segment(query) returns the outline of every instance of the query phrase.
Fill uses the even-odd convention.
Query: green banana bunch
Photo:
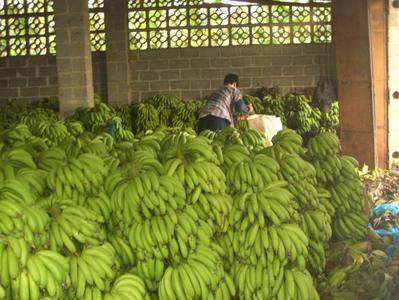
[[[300,134],[311,132],[318,132],[320,127],[320,123],[321,115],[320,111],[316,108],[312,108],[310,104],[311,100],[303,95],[294,95],[292,94],[287,96],[284,103],[285,115],[286,123],[287,127],[296,130]]]
[[[161,147],[160,142],[161,144],[162,139],[158,137],[154,134],[148,134],[150,135],[145,135],[134,141],[133,145],[133,149],[136,151],[140,151],[141,150],[146,151],[152,153],[154,157],[158,157],[158,155],[161,151]]]
[[[285,264],[281,264],[275,261],[275,263],[271,263],[265,268],[258,264],[254,266],[250,265],[240,265],[237,269],[235,280],[236,285],[239,291],[239,295],[240,299],[273,299],[273,297],[280,299],[319,299],[317,292],[314,287],[310,274],[306,271],[296,268],[287,268]]]
[[[224,171],[227,172],[233,164],[240,162],[247,158],[249,155],[249,150],[244,145],[238,144],[232,144],[227,146],[215,148],[217,155],[222,162],[221,166]]]
[[[105,220],[109,220],[111,216],[112,211],[110,198],[104,191],[100,190],[99,190],[97,194],[92,194],[85,197],[78,197],[77,202],[75,202],[79,205],[91,210],[101,217]]]
[[[29,188],[29,186],[22,182],[16,179],[8,179],[0,183],[0,195],[1,199],[6,200],[10,200],[28,205],[34,204],[35,200]]]
[[[135,254],[129,244],[127,240],[123,237],[122,233],[111,232],[110,234],[109,232],[107,239],[112,246],[115,250],[116,256],[119,258],[121,269],[125,268],[129,268],[137,263],[137,259]]]
[[[339,114],[339,102],[337,101],[331,104],[330,110],[326,113],[322,113],[320,123],[322,132],[325,131],[336,132],[334,133],[339,134],[340,123]]]
[[[276,135],[272,137],[273,146],[265,148],[262,153],[269,154],[272,158],[278,159],[280,155],[287,154],[294,154],[303,155],[304,151],[302,144],[304,143],[301,136],[291,129],[286,128],[279,131]]]
[[[227,127],[222,130],[215,132],[213,139],[212,137],[213,143],[217,143],[221,145],[226,147],[232,145],[238,145],[236,144],[244,145],[244,144],[240,136],[240,131],[233,127]]]
[[[340,158],[336,155],[330,155],[326,156],[322,159],[315,159],[313,162],[314,166],[316,170],[316,176],[318,181],[322,183],[331,183],[336,181],[341,175],[342,164]]]
[[[39,198],[40,196],[44,194],[46,187],[46,180],[47,172],[43,170],[37,169],[22,168],[17,171],[14,178],[23,184],[28,187],[28,188],[32,194],[32,197],[35,199]]]
[[[125,105],[121,106],[114,106],[113,109],[115,113],[116,116],[121,119],[122,123],[122,128],[127,129],[131,129],[132,123],[131,113],[130,110],[129,106]]]
[[[263,154],[258,154],[252,157],[248,157],[241,161],[234,163],[229,169],[226,176],[227,184],[234,193],[239,193],[254,192],[263,190],[266,184],[281,180],[280,169],[280,165],[274,159]]]
[[[36,169],[37,167],[35,163],[31,154],[27,151],[23,149],[19,148],[13,148],[8,151],[5,151],[1,153],[0,161],[2,165],[7,163],[12,167],[15,169],[26,168]],[[7,172],[3,174],[7,175]]]
[[[19,295],[19,299],[38,299],[42,297],[42,292],[45,292],[50,297],[61,298],[64,294],[63,286],[66,286],[69,280],[69,263],[67,258],[56,252],[49,250],[40,250],[28,257],[26,269],[21,272],[15,281],[14,280],[11,286],[13,295]]]
[[[222,295],[216,299],[230,299],[232,295],[235,295],[235,289],[233,284],[229,277],[224,274],[223,268],[219,267],[220,257],[208,247],[198,246],[195,252],[191,253],[186,261],[181,262],[175,266],[171,266],[166,269],[159,285],[158,294],[160,299],[194,299],[198,298],[203,299],[208,299],[212,296],[214,290],[217,295]],[[217,287],[218,281],[217,273],[221,273],[219,277],[223,277],[226,284],[220,285],[224,286],[218,291]]]
[[[38,162],[38,167],[46,171],[49,171],[59,165],[62,165],[67,160],[67,156],[64,149],[56,147],[52,147],[43,152],[39,154],[37,158],[36,158]]]
[[[18,123],[21,118],[21,115],[26,114],[26,113],[29,108],[27,105],[18,103],[18,104],[13,101],[2,105],[2,109],[0,113],[0,125],[5,125]]]
[[[251,104],[253,107],[255,113],[258,114],[262,114],[264,110],[264,108],[262,102],[258,97],[254,97],[249,95],[245,95],[243,98],[244,102],[247,104]]]
[[[153,97],[152,97],[147,101],[150,103],[156,108],[159,116],[159,124],[162,126],[170,126],[171,124],[171,120],[173,112],[176,111],[179,106],[181,102],[181,101],[178,97],[174,96],[168,96],[158,95]]]
[[[2,199],[0,202],[1,205],[0,210],[0,232],[7,236],[9,235],[20,238],[24,238],[27,243],[38,246],[46,244],[48,241],[48,236],[46,231],[49,218],[45,211],[36,205],[28,205],[22,202],[9,199]]]
[[[335,133],[327,132],[323,132],[310,139],[307,146],[308,154],[312,157],[319,158],[323,158],[334,155],[338,154],[341,148],[339,140]]]
[[[132,127],[134,133],[143,132],[156,129],[160,125],[159,120],[159,115],[157,110],[152,104],[143,102],[132,102],[130,105],[131,107],[133,124]]]
[[[9,235],[1,240],[0,247],[0,265],[2,271],[0,275],[0,281],[1,285],[7,288],[11,285],[13,280],[15,280],[20,274],[22,270],[26,267],[28,258],[28,245],[23,238],[13,236]]]
[[[138,277],[134,275],[126,273],[122,275],[115,279],[115,280],[112,284],[110,291],[104,295],[103,300],[112,300],[116,299],[121,300],[129,300],[133,299],[142,300],[149,300],[149,298],[144,285],[143,281]]]
[[[183,133],[177,135],[173,135],[171,138],[165,139],[161,141],[162,157],[162,161],[166,163],[169,159],[176,158],[182,158],[188,162],[194,162],[198,158],[203,158],[204,160],[213,161],[215,160],[215,155],[212,150],[212,148],[207,139],[203,137],[194,137]]]
[[[69,133],[64,121],[59,120],[55,121],[43,120],[33,125],[32,130],[32,134],[44,138],[47,142],[49,146],[55,146],[64,140],[69,137]]]
[[[81,206],[77,205],[71,201],[63,200],[52,200],[50,198],[47,203],[41,203],[41,205],[47,209],[51,217],[49,225],[49,240],[50,248],[54,251],[59,251],[62,249],[69,251],[71,253],[76,253],[79,249],[80,245],[97,245],[104,241],[106,237],[104,230],[99,225],[104,222],[104,218],[91,210]]]
[[[367,232],[367,226],[368,220],[365,216],[363,212],[359,212],[353,211],[354,212],[349,212],[343,215],[339,213],[338,217],[334,220],[332,225],[334,230],[333,232],[335,237],[339,240],[351,239],[357,241],[359,241],[363,239]]]
[[[147,259],[138,261],[135,272],[144,282],[147,289],[152,293],[156,293],[160,282],[164,274],[166,266],[163,260],[155,258],[151,258]]]
[[[48,173],[47,182],[48,187],[54,191],[57,196],[72,197],[73,192],[76,191],[80,193],[96,193],[98,189],[103,183],[104,178],[107,173],[107,170],[102,159],[96,155],[91,153],[83,153],[76,157],[71,157],[62,162],[57,162]]]
[[[234,125],[236,129],[241,131],[245,131],[250,129],[249,124],[247,120],[238,120]]]
[[[282,96],[278,95],[276,96],[270,95],[266,95],[262,100],[263,106],[264,108],[263,113],[267,115],[274,115],[281,118],[282,124],[285,125],[287,124],[285,116],[285,100]]]
[[[217,165],[208,161],[198,160],[193,163],[185,165],[181,159],[170,159],[165,163],[166,174],[177,178],[182,183],[187,193],[193,195],[188,198],[192,204],[199,200],[198,199],[201,193],[225,193],[226,189],[225,180],[226,182],[225,176]]]
[[[109,122],[115,114],[114,110],[106,104],[100,102],[96,102],[94,106],[90,108],[91,107],[80,107],[75,111],[74,115],[67,119],[67,121],[80,121],[86,129],[92,132],[96,132]]]
[[[306,181],[310,183],[315,183],[315,178],[317,174],[315,167],[310,163],[306,161],[296,154],[288,154],[280,156],[279,162],[281,170],[281,173],[285,180],[292,184],[296,184],[300,182]]]
[[[104,291],[108,289],[109,281],[116,277],[116,271],[119,267],[116,263],[116,256],[115,251],[109,243],[106,243],[100,246],[94,246],[86,248],[77,256],[72,256],[69,263],[71,286],[76,292],[76,296],[81,299],[83,298],[88,287],[96,288],[100,291]]]
[[[176,107],[174,112],[172,116],[171,117],[171,126],[173,127],[184,128],[188,127],[191,128],[195,128],[197,121],[197,117],[195,113],[196,111],[196,107],[194,103],[190,101],[186,101],[188,102],[182,102]]]
[[[245,145],[250,149],[263,149],[265,145],[266,141],[266,137],[261,133],[258,131],[251,129],[246,130],[240,131],[240,137],[244,145]]]
[[[15,125],[11,125],[6,129],[1,131],[0,135],[0,139],[4,141],[11,146],[16,142],[20,142],[24,143],[30,139],[31,137],[32,139],[32,134],[28,126],[24,124],[20,124],[16,123]]]
[[[134,140],[134,135],[132,131],[128,129],[125,129],[123,123],[122,119],[119,117],[113,117],[112,120],[113,123],[114,121],[115,129],[115,137],[117,141],[130,141]]]
[[[66,122],[65,125],[66,126],[69,133],[71,135],[76,137],[81,135],[84,134],[84,128],[82,123],[78,121],[68,121],[70,122]]]
[[[218,231],[222,232],[226,232],[229,227],[229,218],[232,207],[233,201],[229,195],[225,194],[199,193],[198,200],[194,203],[191,199],[191,203],[193,203],[193,207],[196,212],[201,219],[208,222],[211,227],[217,228]]]

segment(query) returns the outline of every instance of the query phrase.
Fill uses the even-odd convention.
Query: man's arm
[[[242,120],[245,120],[249,115],[253,113],[253,109],[252,104],[247,105],[243,99],[241,92],[237,89],[234,92],[233,98],[233,102],[235,111],[239,113],[240,115],[238,118]]]
[[[235,100],[234,105],[235,111],[241,114],[242,115],[248,115],[250,111],[249,107],[248,107],[244,101],[244,100],[241,99],[236,101]]]

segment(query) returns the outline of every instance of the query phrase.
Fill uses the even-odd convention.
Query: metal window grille
[[[40,55],[55,54],[56,50],[54,14],[54,0],[0,0],[0,57],[11,56]],[[91,51],[106,51],[105,34],[104,0],[88,0],[89,7]]]
[[[202,0],[129,0],[129,38],[131,50],[140,50],[166,48],[202,47],[217,46],[250,45],[293,44],[320,43],[330,43],[332,39],[331,10],[331,5],[328,0],[314,0],[310,3],[286,3],[271,1],[261,5],[253,3],[242,5],[220,4],[206,3]]]
[[[106,51],[105,26],[105,19],[104,4],[104,0],[89,0],[89,9],[90,31],[91,49],[93,52],[100,51]]]
[[[41,55],[55,53],[55,38],[54,23],[53,0],[0,0],[0,57],[8,56]]]

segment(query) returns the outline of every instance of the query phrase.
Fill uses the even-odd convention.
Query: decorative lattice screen
[[[131,49],[172,48],[242,45],[296,44],[303,43],[331,43],[331,10],[329,0],[315,0],[308,4],[271,2],[266,5],[242,5],[214,4],[206,3],[202,0],[129,0],[129,37]],[[55,53],[54,13],[53,8],[54,0],[0,0],[0,56],[43,55]],[[104,0],[88,0],[90,13],[90,34],[92,51],[106,51]]]
[[[53,6],[55,0],[0,0],[0,56],[46,55],[55,53],[56,49],[54,22],[54,13]],[[90,29],[91,47],[92,51],[106,51],[105,36],[104,0],[89,0],[90,22]]]
[[[272,3],[264,5],[251,4],[245,5],[216,4],[206,3],[201,0],[129,0],[129,32],[130,48],[142,50],[156,48],[174,48],[220,46],[241,45],[297,44],[308,43],[330,43],[332,36],[330,3],[316,2],[307,4],[293,3]]]
[[[0,0],[0,56],[43,55],[51,53],[55,53],[55,40],[54,23],[53,0]]]
[[[104,0],[89,0],[89,10],[90,28],[91,50],[94,51],[106,51],[105,28],[105,21],[104,4]]]

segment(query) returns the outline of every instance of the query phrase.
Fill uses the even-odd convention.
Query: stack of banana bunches
[[[106,133],[88,134],[75,122],[65,125],[60,133],[58,126],[46,126],[46,137],[36,135],[24,124],[3,125],[0,131],[0,299],[30,300],[71,299],[137,300],[142,299],[198,300],[261,299],[319,299],[315,278],[325,270],[326,246],[331,240],[362,240],[367,228],[362,185],[356,173],[357,161],[341,154],[339,140],[333,133],[323,132],[310,140],[307,149],[303,147],[301,137],[290,129],[281,130],[273,139],[273,146],[265,147],[263,135],[251,130],[239,131],[231,127],[219,132],[204,131],[198,136],[192,133],[162,129],[135,136],[128,134],[116,140]]]

